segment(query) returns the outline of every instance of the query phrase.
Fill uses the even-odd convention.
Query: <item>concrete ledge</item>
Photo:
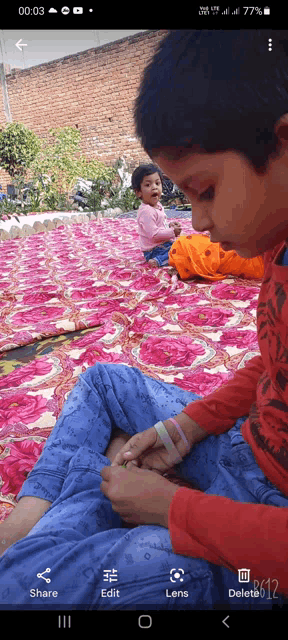
[[[33,227],[27,224],[25,224],[22,228],[23,236],[28,236],[33,235],[37,233],[37,230]]]
[[[12,239],[19,237],[23,237],[23,235],[22,228],[18,226],[14,225],[13,225],[10,230],[9,234]]]
[[[45,219],[43,223],[46,226],[47,230],[51,230],[55,229],[55,224],[54,226],[53,220],[47,219]]]
[[[44,224],[39,221],[36,221],[33,225],[34,230],[39,233],[40,232],[46,232],[47,230],[47,229]],[[28,224],[27,227],[29,226]]]
[[[91,221],[99,221],[105,218],[114,218],[123,211],[118,208],[116,209],[109,209],[102,211],[83,213],[85,212],[77,213],[75,211],[63,212],[51,212],[49,217],[47,217],[48,212],[43,214],[36,215],[37,219],[33,222],[34,216],[30,215],[24,216],[19,216],[19,224],[14,223],[14,219],[7,221],[0,221],[0,242],[11,239],[33,235],[37,233],[48,232],[64,225],[79,224],[86,224]]]
[[[2,240],[11,239],[9,233],[6,231],[2,229],[0,229],[0,240]]]

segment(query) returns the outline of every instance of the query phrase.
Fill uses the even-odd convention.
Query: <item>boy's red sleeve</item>
[[[196,490],[180,487],[174,495],[169,510],[169,530],[174,553],[181,555],[204,559],[211,563],[225,567],[237,574],[238,570],[242,568],[250,569],[250,582],[257,580],[264,589],[268,589],[267,581],[270,577],[271,598],[274,590],[288,597],[288,512],[286,508],[256,504],[240,503],[224,497],[206,494]],[[246,585],[239,584],[240,589]]]

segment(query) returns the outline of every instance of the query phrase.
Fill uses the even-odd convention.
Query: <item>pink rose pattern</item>
[[[46,440],[54,426],[67,396],[76,383],[79,374],[99,362],[124,364],[137,367],[144,373],[161,380],[167,379],[182,388],[204,397],[233,377],[235,371],[248,359],[259,353],[256,329],[256,310],[261,281],[230,278],[213,283],[199,279],[173,284],[167,269],[151,269],[145,261],[138,244],[137,224],[135,219],[105,219],[86,224],[66,226],[52,231],[1,243],[0,276],[0,522],[6,518],[27,475],[39,457]],[[13,358],[4,359],[9,350],[32,344],[38,340],[85,329],[87,333],[56,342],[52,351],[35,356],[27,362],[13,367]],[[191,234],[191,221],[180,220],[183,234]]]

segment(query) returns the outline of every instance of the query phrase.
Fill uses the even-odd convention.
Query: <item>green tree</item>
[[[53,140],[48,145],[47,142],[41,141],[41,149],[30,166],[34,175],[34,181],[39,190],[43,190],[43,183],[41,180],[41,176],[45,175],[49,177],[49,181],[45,187],[45,191],[42,202],[51,209],[55,209],[59,208],[64,209],[69,205],[68,197],[78,178],[89,180],[112,182],[116,172],[113,168],[107,167],[102,163],[96,160],[88,161],[84,154],[81,154],[79,147],[81,139],[81,135],[79,131],[73,127],[68,127],[50,129],[49,132]]]
[[[25,182],[25,178],[27,171],[40,150],[40,141],[37,135],[23,124],[18,122],[8,124],[0,134],[0,167],[4,169],[8,172],[19,192],[22,208],[23,204],[22,190]],[[0,214],[0,220],[4,214],[9,217],[17,208],[16,204],[4,202],[4,205]]]
[[[27,170],[31,165],[36,156],[39,152],[40,148],[40,141],[37,135],[23,124],[19,122],[15,122],[7,125],[4,130],[0,133],[0,167],[6,170],[12,178],[25,175]]]
[[[110,207],[120,206],[126,210],[139,207],[139,203],[130,187],[124,190],[119,184],[119,177],[117,170],[119,162],[114,167],[110,167],[95,159],[90,160],[80,151],[81,133],[73,127],[53,128],[49,130],[49,138],[39,139],[36,134],[20,123],[13,123],[8,125],[0,135],[0,166],[8,172],[19,191],[22,207],[21,213],[27,214],[31,211],[64,210],[71,207],[70,195],[79,178],[93,182],[92,192],[88,196],[88,200],[91,210],[102,208],[103,192],[101,188],[105,183],[105,191]],[[18,206],[15,202],[3,200],[0,207],[0,220],[5,215],[9,217],[17,212]],[[27,199],[24,203],[22,192],[29,171],[29,179],[33,185],[29,190]]]

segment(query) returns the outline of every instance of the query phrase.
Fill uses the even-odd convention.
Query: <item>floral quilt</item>
[[[0,269],[0,521],[4,520],[16,504],[16,497],[23,483],[39,457],[60,413],[65,400],[82,372],[97,362],[118,363],[138,367],[143,373],[205,396],[233,377],[234,372],[259,352],[256,330],[256,309],[261,282],[230,277],[213,283],[198,278],[188,281],[172,278],[168,268],[151,268],[146,262],[138,246],[137,223],[135,219],[105,219],[77,225],[64,226],[46,233],[1,242]],[[181,220],[182,233],[191,233],[191,220]]]

